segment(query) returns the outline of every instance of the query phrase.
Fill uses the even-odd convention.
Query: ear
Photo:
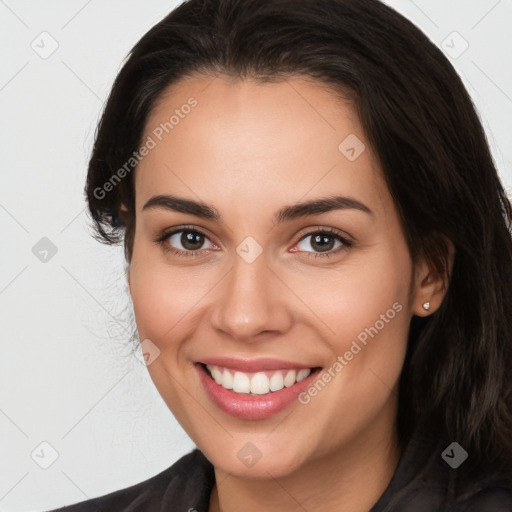
[[[128,208],[126,206],[123,202],[119,206],[118,212],[119,218],[124,226],[125,225],[126,225]]]
[[[443,236],[442,238],[446,248],[443,255],[442,264],[435,265],[434,262],[421,258],[415,269],[415,276],[412,294],[412,311],[414,315],[425,317],[433,313],[440,307],[448,289],[455,256],[455,249],[452,242]]]

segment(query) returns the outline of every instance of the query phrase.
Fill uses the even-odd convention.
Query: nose
[[[284,333],[291,327],[293,320],[291,310],[286,306],[291,294],[276,273],[269,268],[267,259],[264,252],[253,262],[249,263],[239,256],[235,255],[233,267],[217,287],[214,309],[211,318],[212,326],[217,330],[239,341],[248,342],[257,341],[264,332],[268,336],[270,332],[276,335]]]

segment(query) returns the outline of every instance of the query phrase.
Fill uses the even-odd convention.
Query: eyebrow
[[[336,210],[346,210],[353,209],[361,211],[373,216],[375,215],[370,208],[363,203],[355,199],[342,196],[329,196],[295,204],[284,207],[278,210],[274,216],[274,223],[278,224],[288,221],[312,215],[317,215]],[[189,214],[208,220],[221,221],[221,216],[216,208],[203,202],[178,197],[171,195],[157,195],[150,198],[143,206],[142,211],[158,208]]]

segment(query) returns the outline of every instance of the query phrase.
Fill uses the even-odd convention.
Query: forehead
[[[304,196],[338,192],[381,203],[387,191],[376,160],[366,140],[353,103],[323,84],[299,77],[266,83],[227,77],[195,76],[183,80],[169,88],[160,96],[148,118],[142,141],[152,140],[153,147],[138,165],[136,173],[136,190],[137,210],[152,195],[170,193],[221,201],[226,198],[259,204],[263,202],[296,202]]]

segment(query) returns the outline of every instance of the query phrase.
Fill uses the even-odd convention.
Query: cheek
[[[173,338],[172,334],[184,328],[199,305],[202,297],[208,292],[209,284],[205,271],[201,271],[198,265],[194,271],[185,271],[178,267],[174,268],[165,264],[161,250],[149,247],[142,241],[135,238],[134,250],[130,268],[130,292],[139,333],[141,339],[148,338],[159,344],[165,339]]]
[[[183,319],[188,318],[187,315],[193,315],[195,308],[209,289],[201,277],[177,272],[171,272],[167,269],[159,269],[146,263],[144,268],[140,267],[137,271],[131,273],[131,295],[136,319],[140,335],[151,339],[160,340],[166,337],[174,330],[181,329],[189,320],[179,323]]]
[[[150,255],[145,259],[139,254],[134,253],[130,271],[130,290],[139,336],[144,348],[144,340],[148,339],[157,347],[158,351],[153,353],[158,354],[147,368],[152,381],[169,408],[188,433],[193,431],[190,416],[191,405],[195,404],[183,390],[184,375],[175,371],[180,367],[180,372],[189,370],[184,364],[183,341],[192,336],[194,327],[198,321],[200,301],[207,291],[201,285],[202,280],[199,276],[192,278],[159,263]]]
[[[375,324],[381,333],[403,331],[403,327],[408,325],[409,298],[411,274],[411,264],[406,249],[390,251],[375,251],[375,255],[366,256],[359,261],[354,261],[341,266],[335,270],[331,269],[319,272],[314,276],[310,273],[298,273],[293,277],[294,289],[298,296],[307,298],[307,305],[325,325],[333,342],[333,347],[338,353],[345,348],[347,341],[357,338],[360,333],[364,333]]]
[[[408,251],[405,247],[376,251],[374,256],[364,257],[364,264],[355,263],[341,267],[339,271],[329,272],[323,279],[297,278],[297,295],[308,297],[308,305],[328,329],[325,339],[331,354],[331,374],[336,376],[329,399],[351,408],[362,407],[361,415],[371,414],[372,407],[379,408],[386,402],[399,377],[405,356],[411,313],[409,297],[411,274],[412,269]],[[327,393],[324,398],[328,400]]]

